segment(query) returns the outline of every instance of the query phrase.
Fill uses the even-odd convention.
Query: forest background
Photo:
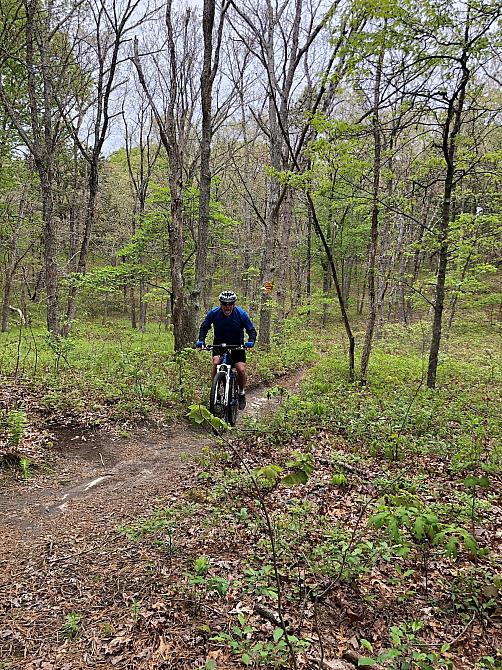
[[[45,423],[87,426],[152,419],[172,422],[207,395],[206,360],[192,349],[199,323],[222,289],[233,289],[259,329],[258,352],[249,358],[252,381],[266,381],[320,359],[302,402],[300,427],[323,431],[330,421],[370,459],[381,455],[391,463],[426,453],[440,442],[438,457],[446,458],[469,494],[486,498],[479,512],[491,513],[499,459],[495,443],[500,428],[495,407],[500,396],[500,238],[502,205],[501,100],[501,9],[498,2],[370,1],[203,2],[203,6],[130,0],[70,2],[1,0],[0,96],[1,436],[4,454],[26,452],[34,463],[34,435]],[[494,582],[492,557],[475,585],[479,609],[491,600],[478,595]],[[293,405],[283,415],[292,441],[299,410]],[[277,658],[294,658],[291,643]]]

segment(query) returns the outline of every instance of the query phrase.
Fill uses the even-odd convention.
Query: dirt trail
[[[0,494],[0,523],[3,539],[0,555],[11,545],[23,540],[52,535],[56,538],[66,534],[96,532],[96,528],[107,529],[155,507],[156,498],[165,498],[169,493],[197,486],[197,482],[190,481],[187,462],[183,454],[194,455],[214,442],[205,430],[182,425],[173,429],[149,427],[136,429],[124,438],[105,431],[65,431],[57,433],[54,448],[54,462],[48,473],[40,474],[25,482],[12,482]],[[239,425],[245,428],[250,419],[273,410],[280,401],[280,397],[269,398],[266,387],[260,386],[248,393],[247,407],[239,416]],[[280,386],[294,391],[305,372],[299,371],[280,380]]]

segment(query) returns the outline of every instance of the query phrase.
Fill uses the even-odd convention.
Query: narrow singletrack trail
[[[123,438],[106,430],[92,431],[57,431],[54,447],[54,462],[46,474],[37,472],[33,478],[23,482],[11,482],[0,494],[0,526],[3,538],[0,558],[6,549],[11,553],[16,542],[20,551],[28,538],[32,540],[48,535],[58,537],[67,530],[72,533],[78,530],[93,533],[96,526],[108,529],[127,519],[146,512],[161,498],[165,499],[171,489],[178,491],[197,485],[188,478],[187,456],[193,456],[215,443],[207,430],[183,424],[172,428],[145,427],[136,429]],[[239,426],[246,426],[246,419],[257,417],[273,410],[280,401],[280,396],[268,397],[268,388],[262,385],[248,392],[246,409],[239,413]],[[297,388],[305,371],[298,371],[279,380],[280,386],[293,391]]]
[[[143,637],[130,630],[129,611],[135,597],[146,600],[154,595],[142,591],[134,596],[139,573],[158,570],[163,584],[168,577],[169,560],[160,554],[154,565],[144,556],[141,544],[131,543],[120,529],[161,510],[205,494],[209,484],[196,478],[192,459],[206,447],[215,447],[214,437],[205,429],[184,423],[174,427],[142,427],[121,436],[111,430],[87,431],[61,431],[57,434],[47,472],[38,467],[32,478],[22,481],[4,473],[0,501],[0,660],[7,660],[15,670],[82,670],[87,667],[144,669],[155,667],[139,659],[146,653]],[[252,431],[252,419],[274,410],[282,398],[268,396],[266,386],[261,386],[247,392],[248,406],[239,416],[238,427]],[[173,667],[193,670],[192,661],[184,662],[188,647],[194,643],[190,618],[182,626],[177,620],[171,633],[173,641],[179,648],[179,659]],[[61,632],[68,613],[78,611],[90,629],[73,645]],[[305,370],[281,378],[276,384],[295,392]],[[188,528],[187,542],[197,541]]]

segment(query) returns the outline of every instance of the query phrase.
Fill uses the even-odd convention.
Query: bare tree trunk
[[[130,286],[130,305],[131,327],[136,330],[138,326],[137,319],[137,315],[136,308],[137,310],[136,302],[136,298],[135,293],[134,286]]]
[[[375,280],[376,268],[376,258],[378,242],[379,208],[378,204],[379,198],[381,163],[381,152],[382,140],[379,116],[380,90],[384,52],[381,48],[378,60],[375,80],[373,114],[372,120],[374,144],[373,189],[371,224],[371,234],[368,265],[368,290],[369,306],[364,343],[361,359],[360,375],[362,384],[366,383],[367,368],[371,351],[376,315],[376,284]]]
[[[454,187],[454,179],[456,152],[456,140],[461,128],[466,89],[470,74],[467,64],[467,46],[464,47],[460,61],[462,69],[462,77],[457,89],[449,102],[447,117],[444,126],[442,148],[447,167],[446,171],[439,236],[439,257],[434,306],[434,313],[427,376],[427,386],[435,389],[442,328],[442,317],[444,305],[446,275],[448,262],[448,242],[451,206]],[[466,27],[466,46],[468,43],[468,31],[469,23]]]
[[[225,2],[220,14],[220,20],[216,44],[213,55],[213,34],[216,4],[214,0],[204,0],[202,22],[204,46],[203,65],[201,77],[201,97],[202,121],[200,151],[199,218],[197,233],[197,249],[195,265],[195,282],[192,294],[192,309],[194,313],[194,325],[200,321],[204,307],[208,302],[207,269],[208,234],[210,210],[211,182],[211,169],[210,165],[211,155],[212,123],[212,88],[218,67],[224,17],[230,3]],[[192,340],[197,335],[193,329]]]
[[[25,184],[18,207],[18,210],[15,219],[16,222],[10,234],[6,247],[6,252],[5,273],[3,287],[3,293],[1,315],[1,332],[8,332],[9,328],[10,305],[12,286],[17,268],[22,259],[23,254],[19,252],[19,239],[21,232],[22,221],[24,214],[24,208],[26,200],[26,186]]]
[[[139,329],[141,332],[145,332],[147,319],[146,320],[147,310],[147,304],[144,299],[145,293],[145,282],[143,278],[141,278],[139,284]]]
[[[13,270],[11,266],[7,270],[4,281],[3,290],[2,310],[1,321],[1,332],[8,332],[9,328],[9,317],[10,309],[9,311],[10,298],[12,283],[12,276]]]
[[[98,173],[98,157],[90,163],[89,178],[89,193],[84,227],[84,231],[79,254],[76,272],[82,275],[86,272],[87,259],[92,231],[96,216],[96,209],[98,194],[98,182],[99,178]],[[68,294],[66,317],[66,321],[62,329],[63,336],[67,336],[69,332],[76,315],[76,308],[77,284],[71,284]]]
[[[312,255],[312,215],[309,209],[308,213],[307,224],[307,248],[306,271],[306,299],[309,306],[307,316],[310,317],[311,311],[310,304],[311,306],[311,277]]]
[[[286,294],[287,276],[289,268],[289,247],[291,231],[293,223],[293,192],[289,187],[284,198],[281,216],[280,237],[278,243],[278,255],[283,261],[278,264],[277,275],[277,282],[276,295],[278,307],[275,328],[275,332],[281,332],[286,312]]]
[[[58,250],[57,239],[56,224],[54,218],[53,186],[52,166],[50,160],[48,165],[39,167],[39,173],[41,184],[44,226],[44,250],[45,272],[45,282],[47,297],[47,326],[49,331],[59,335],[60,331],[59,318],[58,270],[57,259],[57,254]]]

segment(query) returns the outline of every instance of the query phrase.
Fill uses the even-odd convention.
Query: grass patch
[[[171,421],[178,415],[184,416],[186,407],[195,402],[205,402],[209,391],[210,375],[210,356],[206,353],[188,349],[174,354],[172,332],[150,323],[144,332],[132,330],[127,320],[117,320],[106,324],[76,322],[69,338],[64,339],[51,337],[43,327],[14,328],[8,333],[0,333],[0,364],[1,374],[6,382],[14,376],[17,384],[23,385],[25,395],[30,395],[37,401],[33,403],[53,422],[69,422],[97,425],[105,421],[135,421],[155,416]],[[308,340],[310,334],[299,332],[293,342],[287,346],[276,344],[267,352],[255,350],[248,355],[248,366],[251,382],[268,381],[317,358],[316,345]]]

